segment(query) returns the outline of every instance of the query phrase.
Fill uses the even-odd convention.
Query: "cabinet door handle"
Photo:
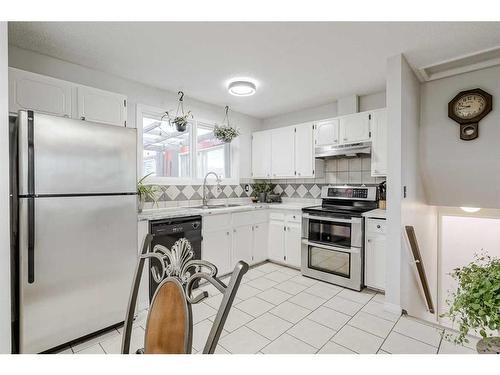
[[[370,243],[371,241],[371,239],[369,239],[366,241]]]
[[[229,231],[225,234],[229,235],[231,233]]]
[[[349,139],[347,138],[343,138],[344,141],[347,141]]]
[[[236,233],[236,229],[233,229],[233,233]]]

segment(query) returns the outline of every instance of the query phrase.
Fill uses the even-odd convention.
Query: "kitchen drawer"
[[[232,216],[232,222],[233,226],[254,225],[252,224],[258,223],[267,222],[267,212],[262,210],[258,211],[253,211],[233,213]]]
[[[270,212],[269,215],[269,219],[272,220],[279,220],[284,221],[285,219],[285,214],[281,212]]]
[[[285,215],[285,218],[287,222],[294,222],[301,223],[302,217],[300,213],[290,213]]]
[[[373,233],[386,234],[387,225],[386,220],[380,219],[368,219],[367,222],[367,232]]]
[[[214,231],[215,230],[219,230],[223,228],[231,227],[231,214],[220,214],[214,215],[204,216],[202,220],[202,227],[204,232]]]

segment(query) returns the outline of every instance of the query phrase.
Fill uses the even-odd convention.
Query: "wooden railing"
[[[406,232],[413,258],[424,295],[427,304],[428,312],[434,313],[434,308],[428,282],[425,271],[424,265],[418,244],[414,228],[413,226],[405,226]]]

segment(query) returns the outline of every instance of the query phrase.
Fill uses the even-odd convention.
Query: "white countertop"
[[[373,209],[375,210],[368,211],[363,213],[362,216],[369,218],[386,219],[387,219],[387,211],[382,209]]]
[[[205,209],[190,207],[178,207],[155,209],[147,209],[138,214],[138,221],[164,219],[197,215],[203,216],[248,211],[252,210],[269,209],[267,208],[282,210],[300,210],[305,207],[312,206],[311,202],[306,202],[302,203],[298,202],[286,202],[282,203],[263,203],[245,204],[240,206],[211,209]]]

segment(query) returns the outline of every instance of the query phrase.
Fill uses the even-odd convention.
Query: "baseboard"
[[[402,310],[401,306],[394,304],[386,302],[384,304],[384,310],[401,316]]]

